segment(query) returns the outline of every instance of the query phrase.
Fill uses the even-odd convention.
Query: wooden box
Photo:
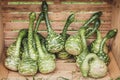
[[[65,23],[65,21],[67,18],[71,13],[75,13],[75,22],[70,25],[68,32],[70,34],[74,34],[84,22],[86,20],[90,17],[91,14],[97,11],[102,11],[103,13],[102,18],[101,16],[102,23],[100,27],[101,32],[103,37],[108,31],[109,30],[113,28],[117,28],[118,29],[118,33],[116,37],[108,42],[109,45],[111,49],[109,55],[111,59],[111,62],[109,66],[109,70],[107,76],[97,80],[108,80],[113,79],[113,80],[119,76],[120,76],[120,40],[119,42],[120,36],[120,0],[47,0],[47,1],[49,5],[49,15],[52,25],[53,29],[58,33],[60,33],[63,28],[63,26]],[[28,28],[28,14],[32,11],[37,12],[37,16],[40,12],[40,10],[41,0],[0,0],[0,80],[26,80],[26,77],[20,75],[16,72],[11,71],[5,68],[4,65],[4,61],[7,47],[13,42],[15,41],[17,35],[19,30],[23,28]],[[58,77],[64,77],[69,79],[70,80],[94,80],[96,79],[88,78],[83,78],[78,68],[77,68],[75,63],[71,60],[57,60],[56,63],[57,63],[57,67],[55,71],[52,73],[48,74],[44,74],[44,75],[39,73],[35,76],[36,80],[59,80]],[[42,35],[46,36],[47,34],[45,24],[46,23],[42,23],[39,28],[39,31]],[[29,80],[33,80],[32,75],[31,77],[27,77]],[[89,38],[89,42],[90,41],[94,39],[94,37]]]

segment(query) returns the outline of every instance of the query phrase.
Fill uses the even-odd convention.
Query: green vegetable
[[[43,41],[41,43],[40,40],[41,37],[38,36],[40,35],[34,34],[37,48],[39,55],[39,57],[38,61],[39,71],[42,73],[49,73],[55,70],[56,65],[55,64],[55,59],[52,55],[47,52],[47,49],[45,52],[45,47]],[[43,48],[44,45],[44,50]]]
[[[45,21],[47,28],[48,34],[46,38],[46,47],[48,51],[52,53],[56,53],[60,51],[64,48],[64,41],[63,37],[59,34],[56,33],[52,28],[48,18],[48,6],[46,2],[47,1],[43,1],[42,6],[43,4],[42,11],[44,11],[44,15]]]
[[[83,26],[79,29],[78,32],[75,34],[70,36],[67,40],[65,44],[65,49],[69,54],[72,54],[72,55],[79,55],[82,52],[82,42],[81,42],[81,37],[79,35],[81,28],[83,28],[83,27],[86,28],[86,31],[87,31],[88,28],[87,26]],[[100,19],[98,17],[97,20],[95,20],[95,22],[94,22],[94,28],[93,28],[93,31],[90,32],[90,35],[89,35],[89,33],[87,35],[85,34],[87,36],[86,38],[88,38],[89,36],[92,35],[99,27],[100,26]],[[92,19],[92,18],[90,20]],[[91,32],[93,32],[91,33]],[[94,17],[94,16],[93,16]],[[87,23],[87,22],[86,23]],[[87,32],[86,32],[87,33]],[[87,36],[88,35],[88,36]]]
[[[117,29],[113,29],[112,31],[111,29],[103,39],[100,44],[98,53],[97,54],[98,57],[102,60],[108,65],[110,61],[110,59],[108,55],[106,55],[108,54],[104,52],[104,45],[105,45],[107,40],[112,38],[116,36],[114,35],[116,35],[118,30]]]
[[[99,78],[104,77],[107,73],[107,67],[105,63],[101,60],[99,58],[96,54],[92,53],[88,54],[82,64],[80,70],[81,68],[82,75],[85,77],[89,76],[95,78]]]
[[[38,59],[38,55],[37,51],[34,46],[33,44],[34,42],[33,30],[34,22],[36,18],[36,14],[33,12],[31,12],[29,16],[29,24],[28,37],[28,46],[30,58],[36,61]]]
[[[79,32],[80,32],[81,44],[82,47],[80,48],[82,49],[81,53],[77,56],[75,57],[77,58],[76,61],[78,67],[80,67],[83,61],[88,54],[89,52],[87,46],[85,34],[86,29],[85,28],[81,28]]]
[[[41,12],[38,17],[34,31],[36,33],[37,33],[39,26],[42,20],[43,22],[44,18],[43,12]]]
[[[90,45],[89,48],[91,53],[98,53],[100,44],[102,40],[102,38],[101,34],[99,30],[96,31],[97,37]],[[108,53],[108,48],[106,44],[104,46],[104,52],[107,53]]]
[[[29,53],[27,41],[28,41],[26,37],[22,42],[24,50],[22,54],[22,59],[19,64],[18,69],[20,74],[25,76],[28,75],[26,76],[30,75],[28,76],[32,75],[32,76],[36,74],[37,73],[38,65],[37,67],[37,62],[31,59]]]
[[[64,42],[66,42],[67,38],[71,35],[67,34],[67,30],[70,24],[74,21],[75,15],[73,14],[71,14],[68,18],[65,25],[63,30],[61,34],[63,36]],[[67,51],[66,53],[65,49],[64,47],[62,51],[58,52],[58,54],[56,54],[58,58],[63,59],[67,59],[71,57],[71,56]],[[65,44],[66,43],[64,43],[64,44]]]
[[[35,29],[34,28],[34,33],[37,33],[39,26],[42,20],[43,22],[44,19],[43,12],[41,10],[41,13],[40,13],[36,22]],[[36,47],[35,40],[33,37],[33,46],[36,50],[37,48]],[[44,36],[43,36],[39,33],[38,33],[40,37],[41,35],[42,39],[43,40],[44,40]],[[33,34],[33,36],[34,36],[34,35]]]
[[[83,27],[88,27],[89,24],[94,21],[102,15],[102,13],[103,12],[99,11],[95,13],[83,24]]]
[[[14,48],[15,48],[14,51],[14,53],[13,53],[6,58],[5,61],[5,66],[9,69],[15,71],[19,70],[18,69],[18,65],[20,60],[20,51],[22,39],[27,36],[27,30],[26,29],[22,29],[22,31],[21,29],[19,33],[15,44],[16,44]],[[13,44],[14,44],[14,43],[13,42]]]
[[[58,58],[61,59],[68,59],[73,55],[68,54],[68,51],[67,53],[64,49],[63,51],[60,51],[57,55]]]

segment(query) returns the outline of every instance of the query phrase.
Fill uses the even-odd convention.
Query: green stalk
[[[38,56],[36,51],[35,50],[34,46],[33,45],[33,40],[34,42],[33,37],[33,30],[34,22],[36,18],[36,15],[33,11],[31,14],[30,12],[29,20],[30,18],[29,22],[29,26],[28,35],[28,47],[30,56],[33,60],[37,60],[37,56]]]
[[[26,35],[27,37],[27,29],[24,29],[20,30],[20,31],[18,35],[18,37],[16,43],[16,47],[15,54],[12,56],[19,57],[20,55],[20,49],[22,40]]]
[[[95,13],[83,24],[83,27],[88,27],[89,24],[98,18],[103,14],[101,13],[103,12],[99,11]]]
[[[86,34],[86,38],[89,38],[100,26],[101,25],[100,18],[99,18],[95,20],[95,22],[94,26],[91,31],[88,31],[90,32]]]
[[[37,48],[39,55],[39,57],[44,57],[45,55],[44,51],[42,50],[42,46],[38,35],[36,34],[34,34],[36,43]]]
[[[54,32],[51,26],[48,16],[48,5],[45,0],[44,2],[43,0],[42,5],[42,10],[44,14],[46,24],[48,32],[48,36],[49,35],[52,33],[50,32]]]
[[[37,33],[39,26],[41,22],[44,18],[43,12],[41,12],[38,17],[34,31],[36,33]]]
[[[75,19],[75,15],[73,14],[72,14],[68,17],[63,30],[61,34],[66,41],[67,36],[66,33],[67,35],[67,30],[70,25],[74,20]]]

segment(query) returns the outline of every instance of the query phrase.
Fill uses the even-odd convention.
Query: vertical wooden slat
[[[4,39],[3,39],[3,24],[2,24],[2,13],[0,13],[0,59],[1,59],[1,56],[3,51],[3,47],[4,47]],[[1,11],[1,7],[2,7],[1,1],[0,1],[0,11]],[[1,61],[1,60],[0,61]]]
[[[112,28],[117,28],[118,30],[117,36],[116,37],[113,42],[113,46],[112,44],[113,48],[112,46],[112,51],[116,60],[119,67],[120,69],[120,0],[114,0],[113,3],[112,16]]]

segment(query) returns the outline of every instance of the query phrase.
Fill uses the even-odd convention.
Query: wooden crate
[[[119,42],[120,36],[120,27],[119,23],[120,15],[120,1],[118,0],[47,0],[47,1],[49,5],[49,15],[52,25],[53,29],[58,33],[60,33],[63,28],[63,26],[65,23],[66,18],[72,13],[75,13],[75,18],[76,18],[75,22],[71,24],[71,28],[70,26],[68,32],[70,34],[74,34],[84,22],[86,20],[90,17],[91,14],[97,11],[102,11],[103,13],[102,18],[101,16],[102,23],[100,29],[102,33],[102,36],[104,36],[108,31],[109,30],[113,28],[117,28],[118,29],[118,33],[115,39],[112,40],[108,42],[109,46],[113,47],[112,48],[109,54],[110,58],[111,58],[111,62],[109,66],[109,70],[107,76],[97,80],[110,80],[111,78],[115,79],[116,77],[120,76],[120,51],[120,40]],[[40,12],[40,8],[41,0],[1,0],[0,3],[0,58],[0,80],[3,78],[5,79],[7,78],[10,80],[25,80],[25,77],[20,75],[16,72],[11,71],[5,68],[4,66],[4,62],[6,50],[9,45],[13,42],[14,42],[19,30],[23,28],[28,28],[28,14],[32,11],[37,12],[37,16]],[[57,60],[56,63],[57,63],[57,67],[55,71],[52,73],[44,75],[39,73],[34,77],[39,78],[45,78],[41,80],[57,80],[57,77],[61,77],[62,76],[67,78],[71,80],[95,80],[91,78],[88,78],[86,79],[82,77],[80,72],[75,63],[71,60]],[[46,23],[42,23],[40,26],[39,31],[42,35],[46,36],[47,34],[45,24]],[[94,37],[92,37],[88,40],[90,41],[94,39]],[[32,80],[32,77],[26,77],[28,78],[31,80]]]

